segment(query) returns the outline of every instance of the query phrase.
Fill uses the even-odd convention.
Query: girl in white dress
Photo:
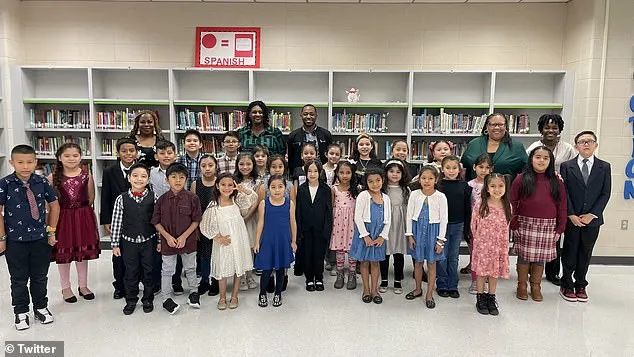
[[[253,270],[253,263],[247,230],[243,218],[248,212],[252,205],[257,202],[257,193],[243,185],[237,185],[231,173],[224,173],[218,176],[216,183],[216,200],[212,200],[204,213],[200,228],[203,235],[213,240],[212,259],[212,276],[219,281],[220,294],[217,308],[224,311],[227,307],[226,296],[227,278],[233,277],[234,281],[229,308],[234,309],[238,307],[238,290],[241,278],[246,272]]]

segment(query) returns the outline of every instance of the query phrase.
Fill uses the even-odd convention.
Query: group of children
[[[188,306],[200,309],[200,294],[219,295],[218,310],[238,308],[238,291],[258,288],[254,275],[260,274],[258,306],[268,306],[268,293],[273,293],[272,306],[282,306],[282,294],[288,283],[288,270],[295,261],[295,275],[304,275],[306,291],[324,291],[324,260],[331,250],[336,257],[334,289],[355,289],[357,264],[362,277],[362,302],[380,304],[387,289],[390,257],[394,266],[393,293],[401,295],[405,255],[413,257],[415,288],[404,297],[409,301],[423,296],[424,262],[427,266],[426,308],[435,308],[434,290],[441,297],[458,298],[458,258],[461,239],[470,240],[473,293],[477,293],[476,311],[497,316],[496,279],[509,277],[509,234],[514,231],[514,248],[519,254],[517,298],[526,300],[529,270],[532,299],[542,301],[540,287],[544,261],[552,260],[555,244],[565,228],[568,214],[566,188],[554,168],[553,153],[543,145],[532,150],[525,173],[517,177],[511,185],[507,177],[494,173],[490,155],[482,154],[474,164],[475,179],[465,182],[459,158],[452,155],[452,142],[432,142],[430,163],[419,170],[407,162],[408,146],[404,139],[393,142],[392,158],[383,163],[376,158],[375,142],[366,134],[358,137],[350,160],[341,160],[341,147],[332,144],[327,151],[328,162],[320,164],[314,144],[305,143],[300,154],[304,165],[296,170],[289,181],[287,161],[281,155],[270,156],[266,147],[256,147],[252,153],[240,153],[237,133],[228,131],[223,137],[224,157],[219,159],[201,152],[201,134],[191,129],[185,133],[185,154],[177,159],[174,143],[159,141],[155,148],[158,167],[150,168],[137,162],[135,140],[124,138],[117,141],[118,162],[104,172],[101,200],[101,223],[110,235],[113,249],[114,299],[126,297],[125,315],[134,313],[138,300],[139,282],[143,282],[142,305],[144,313],[152,312],[154,296],[160,294],[163,308],[172,315],[181,307],[172,298],[185,292],[180,281],[183,270],[189,287]],[[17,329],[29,328],[27,279],[30,283],[36,319],[46,323],[54,321],[46,302],[46,273],[50,254],[58,264],[64,301],[77,302],[70,288],[69,263],[75,260],[79,278],[79,295],[88,300],[95,298],[87,286],[87,260],[98,258],[100,252],[96,220],[91,207],[95,195],[92,177],[81,169],[81,149],[69,142],[58,149],[56,169],[48,181],[33,174],[36,162],[34,150],[25,144],[13,148],[11,162],[16,171],[0,181],[0,209],[4,208],[5,218],[0,221],[0,252],[7,251]],[[231,294],[227,301],[227,279],[234,279]],[[576,226],[587,225],[585,214]],[[346,257],[349,268],[346,280],[345,269]]]

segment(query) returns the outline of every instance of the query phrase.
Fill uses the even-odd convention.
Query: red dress
[[[56,233],[58,242],[53,248],[53,261],[59,264],[64,264],[79,261],[97,259],[100,253],[99,238],[95,213],[88,203],[88,192],[89,174],[83,170],[77,177],[63,177],[58,188],[60,210],[60,214]]]

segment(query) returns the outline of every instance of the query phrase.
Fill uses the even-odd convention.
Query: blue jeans
[[[463,238],[464,223],[447,224],[446,242],[444,248],[446,252],[446,259],[437,262],[437,290],[446,290],[450,291],[457,290],[458,282],[458,264],[460,243]]]

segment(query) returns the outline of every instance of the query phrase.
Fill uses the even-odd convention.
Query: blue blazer
[[[593,165],[588,180],[587,184],[584,183],[581,171],[577,162],[578,156],[573,159],[565,162],[561,164],[560,173],[563,178],[567,193],[568,203],[568,215],[579,215],[590,213],[599,218],[593,220],[588,226],[601,226],[604,222],[604,218],[603,213],[609,200],[611,193],[611,167],[609,163],[599,159],[595,156]]]

